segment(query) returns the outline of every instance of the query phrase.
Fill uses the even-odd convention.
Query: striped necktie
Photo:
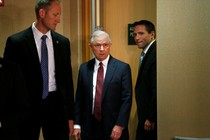
[[[104,79],[104,74],[103,63],[101,62],[98,64],[100,65],[98,69],[97,79],[96,86],[95,102],[94,105],[94,114],[95,118],[99,121],[101,121],[101,106],[102,94]]]

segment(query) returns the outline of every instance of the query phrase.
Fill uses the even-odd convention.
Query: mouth
[[[137,44],[142,45],[144,43],[142,42],[137,42]]]
[[[139,41],[136,43],[143,43],[143,41]]]

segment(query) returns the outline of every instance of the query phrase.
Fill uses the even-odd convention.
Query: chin
[[[56,29],[56,27],[52,27],[49,29],[55,31]]]
[[[139,49],[143,49],[143,47],[142,46],[138,46]]]

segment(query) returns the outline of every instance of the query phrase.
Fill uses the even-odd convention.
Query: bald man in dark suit
[[[73,131],[74,117],[74,95],[72,74],[71,59],[70,43],[69,39],[60,34],[55,31],[57,24],[60,22],[61,8],[60,0],[44,0],[46,1],[37,0],[35,5],[36,21],[29,28],[8,37],[4,54],[4,58],[9,60],[19,65],[23,72],[27,90],[27,94],[29,98],[30,108],[29,116],[30,116],[29,120],[25,122],[29,125],[25,129],[25,137],[21,140],[39,140],[40,128],[42,128],[43,136],[45,140],[69,140],[69,135],[72,135]],[[48,59],[47,63],[42,65],[43,58]],[[45,75],[42,66],[45,67]],[[43,53],[43,46],[45,51]]]

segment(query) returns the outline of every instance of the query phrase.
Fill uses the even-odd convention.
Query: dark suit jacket
[[[23,122],[26,117],[28,117],[26,112],[27,112],[29,108],[25,86],[22,73],[20,67],[17,65],[13,63],[6,61],[1,58],[0,59],[0,120],[1,124],[0,133],[0,139],[3,140],[11,140],[11,139],[15,140],[19,140],[21,134],[22,127],[24,127]]]
[[[150,47],[143,59],[142,64],[140,67],[137,79],[135,90],[136,102],[137,104],[138,118],[141,126],[142,128],[146,119],[149,119],[150,121],[157,122],[157,100],[156,102],[157,97],[156,92],[157,94],[156,83],[156,59],[156,40]]]
[[[27,91],[29,98],[29,102],[31,106],[31,113],[38,115],[36,110],[39,110],[40,104],[42,100],[41,95],[42,97],[42,86],[43,84],[40,64],[37,50],[33,34],[31,26],[25,30],[8,37],[4,54],[4,58],[14,62],[20,65],[21,69],[23,70],[24,76],[26,83]],[[68,39],[61,35],[53,31],[51,31],[52,38],[53,42],[54,51],[55,71],[55,76],[57,88],[58,93],[60,94],[58,100],[62,102],[63,110],[64,110],[66,119],[74,119],[74,104],[73,89],[72,72],[70,56],[70,43]]]
[[[128,129],[127,127],[131,108],[132,98],[132,88],[131,71],[129,65],[114,58],[111,55],[108,64],[106,74],[104,81],[102,96],[102,121],[106,135],[109,139],[112,129],[115,125],[119,125],[124,127],[123,133],[121,139],[129,139]],[[83,135],[89,135],[91,131],[95,130],[90,130],[91,122],[92,109],[93,93],[93,73],[94,69],[95,59],[93,59],[85,63],[80,66],[76,96],[76,109],[75,124],[81,125]]]

